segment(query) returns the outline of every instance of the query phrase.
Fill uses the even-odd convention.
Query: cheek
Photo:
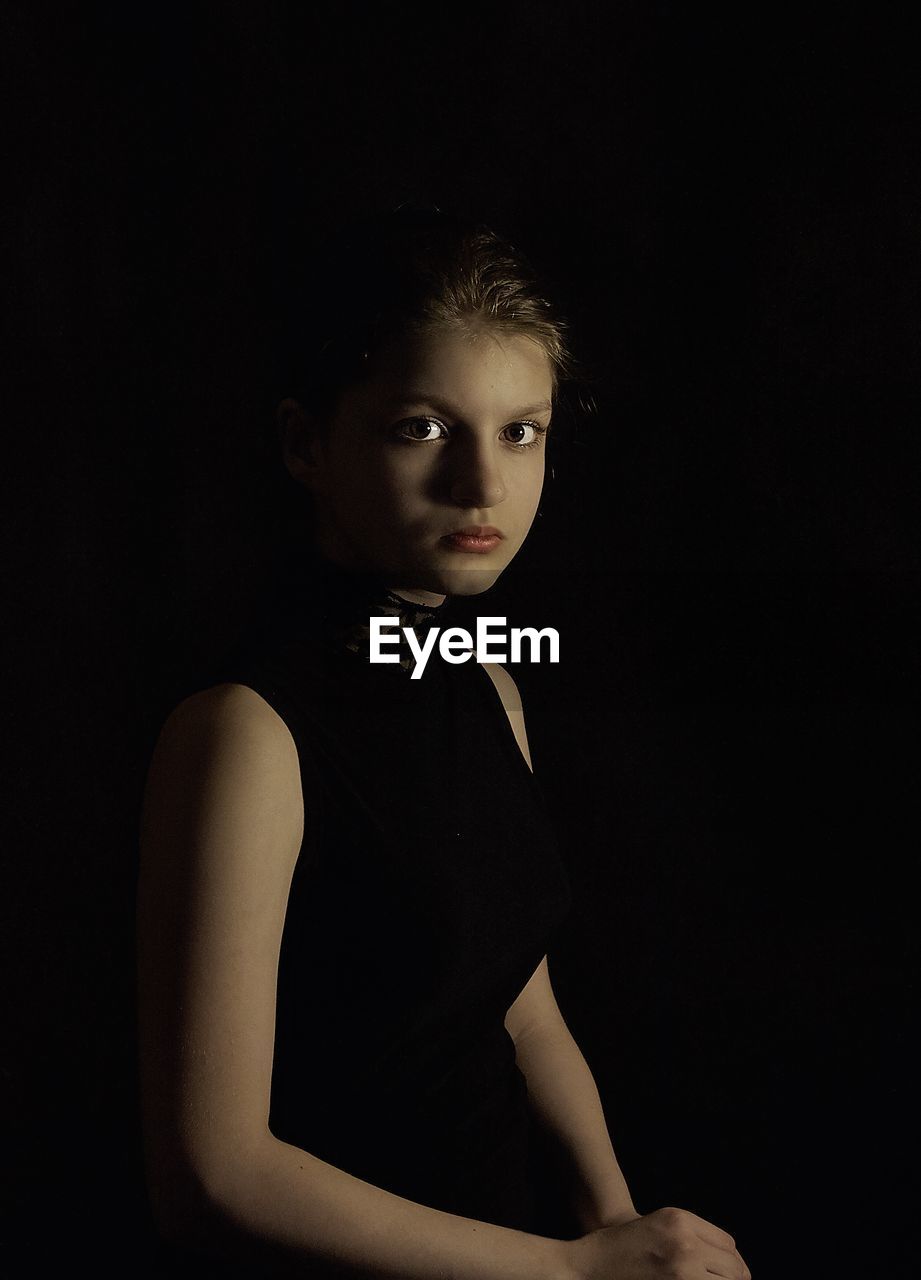
[[[330,481],[333,492],[341,497],[347,504],[353,504],[357,501],[365,501],[386,493],[391,486],[389,471],[384,458],[365,448],[358,456],[344,453],[337,458],[330,474]]]
[[[545,469],[542,461],[538,461],[535,465],[525,484],[528,500],[535,506],[540,500],[545,478]]]
[[[404,459],[387,452],[365,457],[362,467],[356,467],[353,461],[343,467],[333,481],[333,488],[337,495],[335,501],[340,510],[367,529],[383,530],[397,518],[405,516],[416,504],[425,490],[426,482],[422,467],[414,460]]]
[[[385,499],[397,504],[409,503],[425,491],[430,479],[430,465],[427,459],[421,455],[421,451],[403,453],[398,450],[382,455],[378,461],[377,482]]]

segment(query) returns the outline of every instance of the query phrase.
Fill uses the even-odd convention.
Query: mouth
[[[490,551],[499,545],[504,536],[501,531],[492,526],[470,526],[463,529],[444,536],[441,540],[454,549],[468,552],[481,553]]]

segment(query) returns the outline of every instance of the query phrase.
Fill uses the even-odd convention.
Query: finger
[[[732,1236],[714,1224],[685,1209],[683,1213],[691,1220],[691,1225],[701,1240],[716,1247],[723,1248],[735,1249],[735,1242]]]
[[[735,1249],[727,1249],[707,1247],[701,1254],[702,1260],[707,1269],[707,1274],[724,1278],[724,1280],[751,1280],[750,1274],[742,1258]]]

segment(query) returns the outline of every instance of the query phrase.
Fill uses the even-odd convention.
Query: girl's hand
[[[575,1280],[639,1280],[706,1280],[710,1277],[720,1277],[724,1280],[751,1280],[751,1274],[729,1234],[689,1211],[668,1207],[623,1223],[594,1231],[568,1244],[568,1258]]]

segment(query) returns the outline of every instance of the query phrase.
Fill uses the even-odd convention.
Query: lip
[[[444,536],[441,540],[456,550],[475,553],[486,553],[497,547],[504,536],[500,531],[491,526],[470,526],[464,529]]]

